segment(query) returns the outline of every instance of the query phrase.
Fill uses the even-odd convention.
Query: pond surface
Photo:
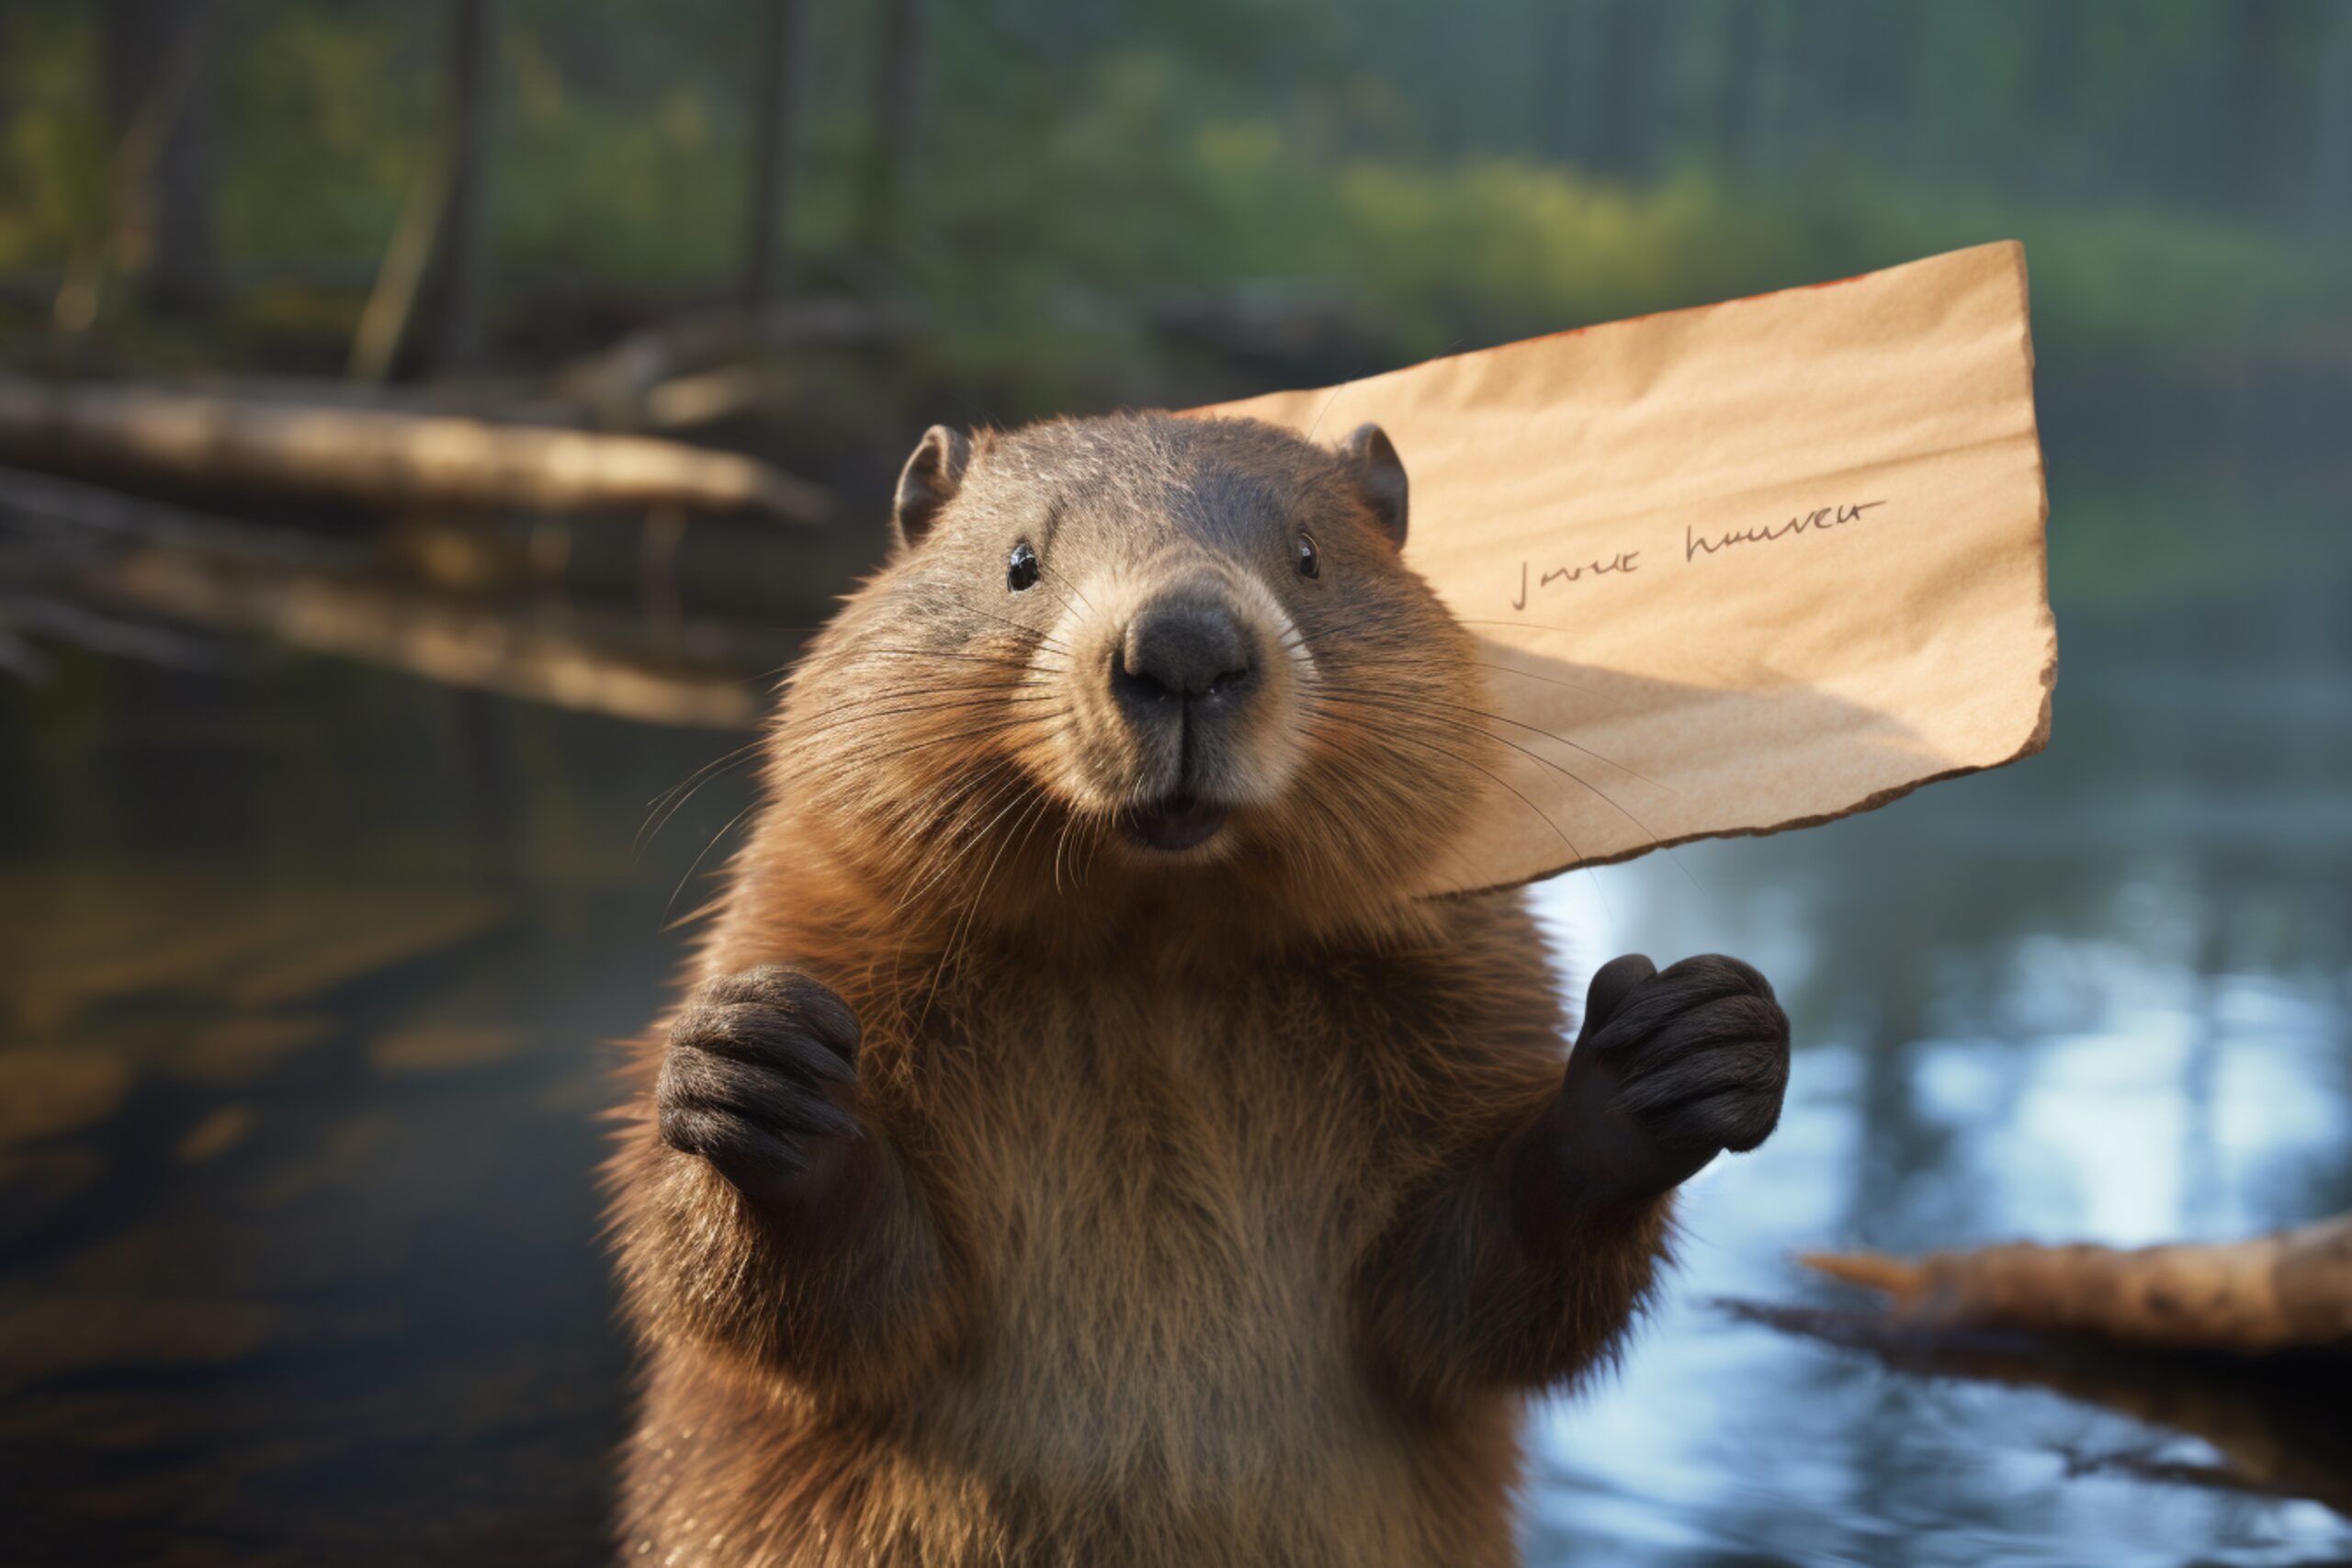
[[[1934,788],[1877,814],[1793,836],[1678,850],[1687,878],[1660,858],[1550,885],[1544,904],[1600,948],[1748,953],[1779,981],[1801,1042],[1787,1115],[1763,1150],[1704,1172],[1685,1201],[1683,1265],[1676,1294],[1617,1378],[1548,1408],[1528,1531],[1532,1560],[1562,1562],[2267,1563],[2342,1559],[2352,1551],[2352,1381],[2340,1364],[2276,1370],[2022,1353],[1886,1358],[1747,1320],[1743,1303],[1847,1309],[1859,1303],[1792,1263],[1805,1250],[1917,1251],[2018,1238],[2132,1244],[2242,1235],[2352,1208],[2352,703],[2278,708],[2280,677],[2198,681],[2138,672],[2112,684],[2096,669],[2062,684],[2056,747],[2017,771]]]
[[[640,851],[650,802],[737,739],[589,719],[312,660],[260,656],[209,676],[65,657],[49,688],[0,700],[0,1506],[8,1562],[584,1562],[602,1555],[607,1459],[627,1421],[627,1351],[614,1324],[594,1184],[614,1040],[657,1010],[684,943],[663,922],[696,903],[697,857],[747,798],[741,777],[722,774]],[[2239,1369],[2121,1361],[1906,1358],[1839,1339],[1847,1297],[1792,1261],[1810,1248],[1926,1249],[2020,1236],[2122,1242],[2236,1235],[2352,1206],[2352,726],[2337,582],[2153,632],[2071,622],[2053,750],[2010,772],[1939,785],[1874,815],[1777,839],[1701,845],[1545,886],[1572,983],[1618,951],[1741,953],[1777,978],[1801,1042],[1788,1118],[1764,1151],[1707,1172],[1688,1198],[1680,1274],[1620,1372],[1539,1412],[1524,1538],[1535,1563],[2275,1563],[2352,1557],[2346,1515],[2351,1396],[2327,1370],[2262,1380]]]

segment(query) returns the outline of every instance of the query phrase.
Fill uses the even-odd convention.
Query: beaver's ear
[[[893,521],[894,543],[900,551],[920,543],[934,523],[940,512],[961,486],[971,446],[963,434],[937,424],[928,429],[902,470],[896,493]]]
[[[1407,473],[1396,448],[1378,424],[1367,423],[1355,429],[1344,451],[1363,500],[1396,547],[1402,547],[1408,533],[1408,485]]]

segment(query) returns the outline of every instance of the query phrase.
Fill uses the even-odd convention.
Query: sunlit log
[[[2017,1243],[1907,1260],[1872,1254],[1807,1256],[1803,1262],[1832,1277],[1891,1293],[1897,1316],[1924,1325],[2002,1327],[2094,1335],[2148,1348],[2261,1353],[2291,1348],[2352,1345],[2352,1213],[2237,1243],[2170,1245],[2127,1250],[2088,1245],[2053,1246]]]
[[[379,506],[449,505],[566,511],[672,503],[715,511],[750,511],[797,523],[817,522],[829,508],[825,491],[757,459],[651,437],[519,425],[376,408],[315,406],[119,385],[42,381],[0,376],[0,457],[32,467],[126,469],[184,481],[330,495]]]
[[[871,344],[903,336],[915,326],[910,312],[844,299],[806,298],[773,305],[756,313],[728,310],[695,312],[668,319],[626,335],[605,348],[571,363],[552,378],[557,397],[607,425],[628,426],[647,422],[647,400],[662,385],[707,371],[766,364],[804,350]]]

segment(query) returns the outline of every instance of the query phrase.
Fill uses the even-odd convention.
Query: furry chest
[[[941,1396],[944,1413],[970,1412],[975,1446],[1031,1474],[1075,1475],[1140,1460],[1185,1473],[1317,1440],[1340,1408],[1363,1397],[1348,1315],[1352,1231],[1366,1160],[1341,1097],[1315,1083],[1268,1081],[1295,1072],[1295,1043],[1216,1033],[1186,1015],[1178,1028],[1151,1033],[1148,1018],[1110,1014],[1122,1032],[1066,1038],[1066,1050],[1034,1049],[987,1094],[961,1102],[975,1112],[956,1180],[968,1203],[971,1253],[984,1287],[970,1354]],[[1265,1449],[1232,1441],[1236,1427],[1257,1431]]]

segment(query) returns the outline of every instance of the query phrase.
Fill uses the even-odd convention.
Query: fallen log
[[[750,457],[643,436],[511,424],[380,408],[297,406],[279,401],[107,384],[40,381],[0,376],[0,457],[36,467],[126,468],[175,480],[330,495],[379,506],[447,505],[560,512],[671,503],[714,511],[752,511],[794,524],[819,522],[830,505],[824,491]]]
[[[322,570],[351,569],[365,563],[366,552],[345,541],[315,536],[297,531],[218,517],[160,502],[51,475],[0,467],[0,521],[25,526],[48,525],[55,537],[73,541],[76,553],[85,555],[134,543]]]
[[[756,726],[765,705],[761,683],[688,664],[617,652],[564,628],[431,594],[299,571],[238,570],[184,551],[141,550],[80,575],[78,587],[113,605],[217,630],[262,634],[296,648],[403,671],[436,682],[640,721],[684,727],[749,729]],[[685,658],[715,651],[707,646],[723,635],[714,628],[689,622],[678,630]]]
[[[839,347],[889,341],[912,330],[912,311],[842,299],[811,298],[779,304],[752,316],[729,309],[695,312],[639,330],[560,370],[553,379],[558,394],[607,426],[627,427],[644,423],[650,416],[649,401],[658,389],[677,379],[817,347]]]
[[[650,387],[641,397],[639,421],[647,428],[666,431],[688,429],[786,405],[798,384],[790,367],[779,361],[764,361],[743,366],[720,367],[677,376]]]
[[[209,660],[203,644],[178,637],[154,620],[219,633],[264,635],[300,649],[405,671],[426,679],[648,722],[727,728],[752,728],[765,705],[756,671],[778,670],[797,655],[801,637],[792,629],[703,616],[649,615],[548,596],[504,602],[405,582],[383,548],[213,516],[51,476],[0,468],[0,671],[35,680],[46,663],[20,632],[162,662],[195,664]],[[130,620],[110,620],[80,608],[85,603]]]
[[[175,669],[206,670],[218,666],[219,659],[208,645],[164,628],[97,615],[69,603],[26,594],[0,592],[0,637],[21,633],[74,645],[95,652]],[[10,661],[0,657],[0,667]]]
[[[1801,1262],[1833,1278],[1890,1293],[1896,1317],[1923,1325],[1997,1327],[2089,1335],[2151,1348],[2219,1350],[2256,1355],[2295,1348],[2352,1347],[2352,1213],[2237,1243],[2170,1245],[2127,1250],[2087,1245],[2051,1246],[2018,1243],[1906,1260],[1875,1254],[1804,1256]]]

